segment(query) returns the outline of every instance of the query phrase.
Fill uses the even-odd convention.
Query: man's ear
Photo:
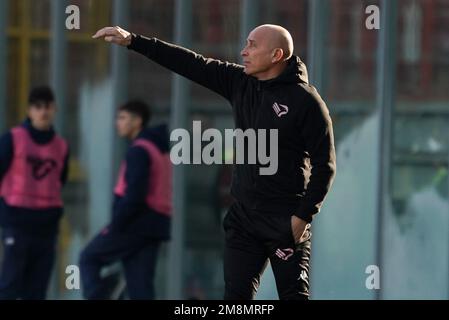
[[[282,60],[284,56],[284,53],[282,48],[278,48],[274,49],[272,57],[272,63],[274,63],[278,62]]]

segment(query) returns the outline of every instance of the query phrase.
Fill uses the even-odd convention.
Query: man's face
[[[34,127],[40,130],[48,130],[51,126],[55,117],[56,109],[54,102],[47,103],[45,102],[39,102],[30,105],[28,109],[28,116],[30,119],[33,126]]]
[[[116,121],[116,125],[117,133],[120,137],[131,138],[132,138],[134,134],[138,131],[141,125],[141,121],[139,117],[127,111],[119,111],[117,115]]]
[[[247,44],[241,52],[241,56],[243,57],[243,64],[245,67],[244,71],[247,75],[251,75],[257,78],[262,74],[268,70],[273,66],[272,60],[273,56],[273,48],[269,47],[268,38],[263,36],[263,30],[255,29],[249,35],[247,39]]]

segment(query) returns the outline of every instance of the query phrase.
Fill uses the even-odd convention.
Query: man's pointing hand
[[[131,44],[131,40],[132,36],[131,33],[117,26],[114,27],[106,27],[101,29],[96,32],[97,33],[91,37],[95,39],[104,38],[105,41],[108,42],[114,43],[123,46],[128,46]]]

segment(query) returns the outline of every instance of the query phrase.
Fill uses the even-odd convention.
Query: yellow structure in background
[[[31,85],[31,78],[33,67],[31,64],[31,54],[32,46],[34,41],[50,41],[51,32],[50,19],[50,12],[48,12],[49,27],[40,27],[32,26],[33,16],[33,5],[35,6],[37,1],[32,5],[32,0],[15,0],[9,2],[9,26],[7,31],[8,39],[12,43],[17,42],[17,47],[10,46],[10,50],[15,50],[8,56],[14,61],[8,61],[10,66],[17,66],[19,70],[13,70],[19,76],[13,87],[17,89],[11,100],[18,109],[17,116],[18,120],[22,119],[26,114],[27,98]],[[108,49],[101,42],[95,41],[91,38],[92,34],[100,27],[105,25],[110,21],[111,9],[110,1],[104,0],[97,0],[93,1],[85,1],[86,8],[81,8],[81,15],[86,14],[87,19],[81,21],[88,24],[87,27],[82,24],[80,30],[67,31],[67,37],[68,43],[79,43],[90,44],[95,47],[95,56],[94,63],[97,70],[105,71],[108,66]],[[39,0],[39,4],[45,6],[50,10],[50,0]]]

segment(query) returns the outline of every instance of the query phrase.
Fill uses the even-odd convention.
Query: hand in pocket
[[[297,216],[293,215],[291,218],[291,229],[295,243],[296,244],[301,243],[305,241],[309,238],[309,229],[311,225]]]

